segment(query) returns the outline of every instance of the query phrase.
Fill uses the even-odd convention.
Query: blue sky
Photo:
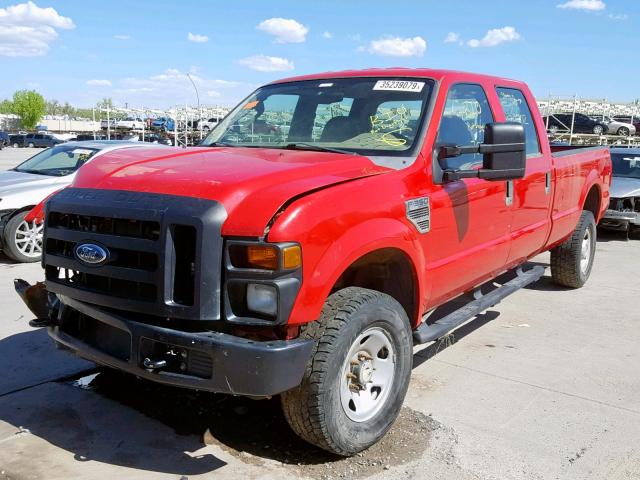
[[[87,107],[104,97],[112,97],[118,105],[161,107],[195,102],[195,94],[186,74],[190,72],[199,89],[202,103],[232,105],[260,84],[282,77],[313,72],[357,68],[396,66],[447,68],[488,73],[525,80],[541,100],[550,93],[629,102],[640,97],[638,82],[640,67],[640,0],[493,0],[415,1],[306,0],[162,2],[146,0],[72,1],[39,0],[29,3],[0,1],[0,98],[10,97],[15,89],[34,88],[47,97]]]

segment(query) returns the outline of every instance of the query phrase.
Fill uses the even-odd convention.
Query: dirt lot
[[[0,329],[0,479],[126,478],[131,479],[385,478],[394,479],[640,479],[640,350],[638,346],[640,319],[640,241],[626,241],[616,234],[601,235],[593,274],[586,288],[573,292],[553,286],[548,275],[466,325],[446,341],[415,349],[413,380],[401,418],[381,444],[358,456],[343,461],[300,442],[286,426],[276,399],[260,401],[173,389],[95,368],[91,365],[54,349],[43,330],[32,330],[27,325],[30,316],[13,291],[12,278],[21,277],[34,282],[42,276],[39,264],[15,265],[0,255],[0,301],[3,308]],[[0,152],[0,168],[8,168],[35,151],[6,149]],[[535,260],[547,265],[547,254]]]

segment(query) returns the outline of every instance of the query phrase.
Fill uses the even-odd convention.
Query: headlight
[[[252,283],[247,285],[247,306],[249,310],[271,316],[275,316],[277,314],[278,304],[278,296],[276,288],[274,286],[261,284],[256,284]]]

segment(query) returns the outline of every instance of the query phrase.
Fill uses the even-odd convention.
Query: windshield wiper
[[[335,148],[319,146],[318,145],[300,142],[286,144],[286,145],[281,148],[292,150],[305,150],[336,153],[348,155],[356,155],[356,153],[349,151]]]
[[[193,146],[206,147],[235,147],[238,145],[228,144],[230,143],[220,142],[219,143],[218,141],[207,144],[200,143]]]
[[[49,174],[39,170],[25,169],[16,169],[18,168],[14,169],[14,170],[21,173],[25,173],[41,175],[46,176],[52,176]]]

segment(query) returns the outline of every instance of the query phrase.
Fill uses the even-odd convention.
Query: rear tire
[[[301,335],[316,341],[301,385],[280,395],[283,410],[290,427],[304,440],[332,453],[344,456],[353,455],[371,446],[384,436],[398,416],[409,384],[412,365],[412,336],[409,320],[402,306],[389,295],[363,288],[349,287],[335,293],[327,299],[319,320],[308,324]]]
[[[42,254],[42,225],[37,225],[25,222],[24,219],[29,212],[25,211],[19,213],[9,220],[5,226],[3,243],[4,245],[4,253],[11,259],[17,262],[30,263],[40,261]]]
[[[579,221],[572,235],[565,242],[551,250],[551,271],[553,281],[559,285],[571,288],[580,288],[585,284],[590,275],[595,256],[596,242],[596,224],[593,215],[590,211],[583,211]]]

